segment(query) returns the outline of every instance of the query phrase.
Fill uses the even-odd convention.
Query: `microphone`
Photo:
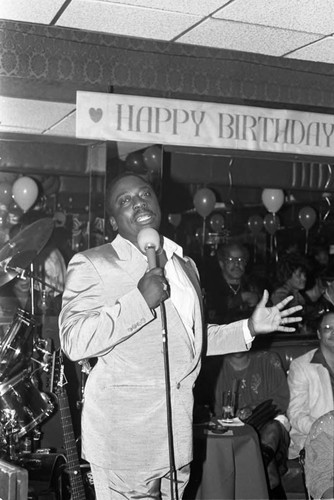
[[[146,254],[148,261],[149,269],[152,269],[156,267],[156,252],[159,248],[160,244],[160,240],[159,233],[155,229],[147,227],[142,229],[138,234],[137,239],[138,245],[141,251]]]

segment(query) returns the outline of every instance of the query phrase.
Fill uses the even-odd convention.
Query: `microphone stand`
[[[165,379],[166,399],[167,419],[168,435],[169,457],[170,469],[170,479],[171,499],[174,500],[174,498],[178,500],[177,477],[176,473],[173,438],[172,419],[171,397],[170,376],[169,368],[168,345],[167,333],[166,320],[166,312],[164,303],[162,302],[160,305],[161,318],[163,350]],[[174,484],[175,486],[175,497],[174,494]]]
[[[163,348],[165,381],[166,398],[167,422],[169,457],[170,471],[170,480],[171,500],[178,500],[178,494],[175,462],[173,438],[172,415],[170,378],[167,335],[166,312],[164,303],[162,301],[160,305]],[[138,235],[138,243],[141,250],[146,253],[149,269],[156,267],[156,251],[159,247],[159,235],[155,229],[151,228],[144,228]],[[174,493],[174,485],[176,486]]]

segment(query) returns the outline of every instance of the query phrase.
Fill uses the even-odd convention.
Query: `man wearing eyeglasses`
[[[218,265],[207,284],[207,304],[209,317],[210,321],[228,323],[240,319],[248,317],[258,302],[262,292],[256,284],[251,282],[247,277],[245,273],[249,257],[247,249],[238,243],[231,242],[218,248],[217,253],[217,263]]]

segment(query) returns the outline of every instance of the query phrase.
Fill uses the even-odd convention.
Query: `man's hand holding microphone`
[[[167,281],[164,274],[164,270],[160,267],[157,267],[156,257],[156,253],[160,246],[160,239],[159,234],[154,228],[143,228],[138,235],[138,244],[142,252],[146,254],[147,257],[149,270],[143,276],[139,281],[137,286],[144,298],[150,308],[153,309],[157,307],[165,300],[169,297],[169,290]]]

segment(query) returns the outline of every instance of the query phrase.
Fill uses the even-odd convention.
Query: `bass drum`
[[[46,394],[39,391],[33,378],[26,371],[0,386],[0,409],[1,421],[5,428],[8,434],[16,434],[19,438],[26,434],[52,413],[54,409],[54,405],[50,397]]]
[[[33,337],[32,332],[35,322],[30,313],[21,309],[18,309],[14,316],[12,323],[4,335],[0,344],[0,383],[13,378],[16,374],[21,373],[26,368],[31,358],[33,349]]]

